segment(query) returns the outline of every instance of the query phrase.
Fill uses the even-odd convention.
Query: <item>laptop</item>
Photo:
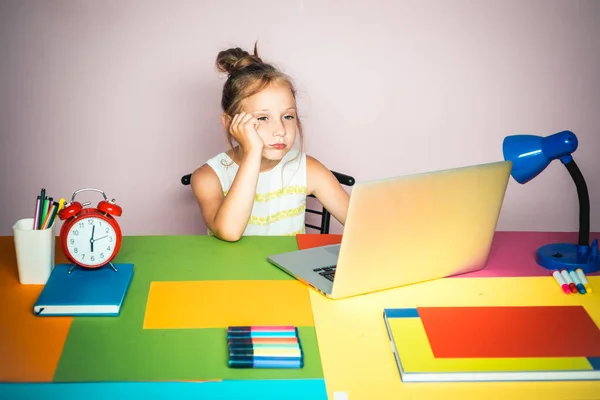
[[[269,262],[330,298],[337,299],[355,296],[482,269],[486,264],[503,202],[512,166],[510,161],[491,163],[355,183],[352,190],[341,243],[272,255],[266,258]]]

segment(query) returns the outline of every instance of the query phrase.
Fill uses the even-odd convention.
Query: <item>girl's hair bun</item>
[[[255,44],[253,56],[246,51],[238,47],[225,50],[219,52],[216,61],[216,66],[219,71],[224,72],[230,75],[234,72],[254,64],[262,64],[262,60],[257,55],[256,45]]]

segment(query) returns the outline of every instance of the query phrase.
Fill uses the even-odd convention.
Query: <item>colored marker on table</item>
[[[560,271],[556,270],[551,273],[559,285],[562,289],[567,295],[571,293],[569,286],[566,282],[562,276]]]
[[[282,326],[231,326],[227,328],[228,356],[228,366],[232,368],[301,368],[303,364],[303,352],[296,326]]]
[[[228,366],[234,368],[301,368],[303,365],[303,360],[299,359],[292,359],[290,360],[278,358],[265,358],[243,357],[230,357],[228,361]]]
[[[230,326],[228,328],[228,332],[291,332],[296,334],[297,329],[293,326]]]
[[[298,348],[294,349],[259,349],[255,350],[251,349],[230,349],[229,354],[230,357],[235,356],[252,356],[269,357],[292,358],[302,358],[302,351]]]
[[[574,270],[570,270],[569,273],[570,276],[574,282],[580,294],[584,294],[587,292],[586,291],[583,284],[581,283],[579,278],[578,278],[577,274]]]
[[[564,268],[562,271],[561,269],[561,274],[565,280],[569,287],[571,291],[571,293],[578,293],[578,290],[575,284],[569,274]]]
[[[294,337],[232,337],[234,338],[228,337],[228,343],[230,344],[234,343],[239,344],[298,344],[298,338]]]
[[[296,331],[272,331],[274,332],[261,331],[237,332],[233,331],[234,332],[228,332],[228,339],[235,338],[296,338]]]
[[[576,271],[578,277],[584,286],[586,290],[587,293],[592,293],[592,288],[587,279],[582,269],[580,268],[576,269]]]
[[[286,350],[289,349],[296,349],[299,347],[298,343],[259,343],[238,343],[235,341],[229,343],[229,350],[249,350],[272,349]]]

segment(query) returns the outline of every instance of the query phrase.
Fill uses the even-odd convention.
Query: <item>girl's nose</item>
[[[285,129],[283,124],[281,123],[280,123],[275,127],[274,128],[273,135],[276,136],[283,136],[285,133]]]

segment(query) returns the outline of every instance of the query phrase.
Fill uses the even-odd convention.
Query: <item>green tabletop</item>
[[[224,242],[210,236],[126,236],[114,263],[133,263],[135,273],[119,317],[74,317],[54,377],[53,382],[102,381],[204,380],[233,379],[267,379],[322,378],[323,374],[314,326],[299,327],[299,333],[305,355],[305,366],[300,369],[232,369],[227,367],[226,328],[178,329],[143,329],[144,315],[150,284],[156,281],[235,280],[289,280],[293,278],[268,262],[265,258],[271,254],[298,249],[296,239],[292,237],[244,237],[238,242]]]

